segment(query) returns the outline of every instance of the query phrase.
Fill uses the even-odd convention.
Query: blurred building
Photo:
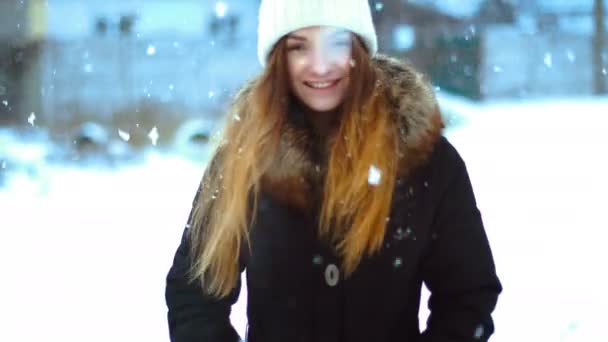
[[[19,92],[21,102],[30,104],[28,109],[13,110],[21,117],[35,111],[40,119],[53,129],[68,131],[84,122],[91,121],[122,130],[148,132],[154,125],[164,137],[188,118],[217,115],[225,106],[230,96],[240,84],[259,70],[255,53],[257,17],[257,1],[144,0],[90,0],[83,2],[68,0],[53,0],[43,1],[23,0],[21,6],[14,5],[0,12],[12,18],[20,10],[34,6],[39,14],[19,19],[27,25],[44,22],[36,36],[37,47],[28,70],[38,82],[35,91]],[[14,27],[14,23],[8,23],[6,27]],[[35,7],[35,2],[46,5]]]
[[[594,39],[593,0],[575,1],[540,0],[536,1],[482,0],[459,1],[452,0],[397,0],[372,2],[379,28],[381,49],[390,53],[406,56],[429,74],[435,84],[443,89],[477,99],[488,98],[508,98],[592,94],[594,90],[593,44]],[[605,56],[604,67],[608,66]]]
[[[0,1],[0,121],[25,124],[32,113],[49,127],[67,131],[89,120],[125,131],[146,133],[156,126],[163,138],[191,117],[216,116],[224,109],[229,97],[243,82],[259,71],[255,52],[258,1],[229,0],[217,1],[185,0],[89,0],[82,2],[71,0],[22,0],[18,1]],[[377,26],[381,51],[407,57],[432,77],[434,83],[442,89],[478,99],[592,94],[595,71],[592,61],[594,52],[593,0],[539,0],[535,1],[511,0],[370,0]],[[605,66],[608,53],[603,52]]]
[[[257,70],[255,55],[255,32],[256,18],[250,15],[257,7],[254,2],[232,1],[164,0],[142,1],[88,1],[84,3],[57,0],[49,4],[49,28],[44,50],[42,76],[45,87],[44,107],[51,111],[55,121],[72,120],[76,115],[84,118],[97,117],[112,119],[112,126],[145,132],[155,126],[165,135],[175,130],[174,126],[191,117],[219,114],[224,107],[230,94],[247,78]],[[64,21],[65,16],[80,18],[67,26]]]
[[[22,123],[26,123],[28,115],[40,108],[39,97],[31,93],[38,93],[39,85],[39,77],[38,58],[40,50],[40,45],[45,25],[45,1],[39,0],[21,1],[0,1],[0,124],[7,122],[21,120],[23,113],[27,113]]]

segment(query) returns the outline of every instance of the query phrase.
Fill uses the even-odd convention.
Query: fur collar
[[[373,59],[373,65],[378,70],[379,80],[388,86],[388,95],[386,99],[395,123],[399,126],[400,138],[400,154],[399,177],[406,177],[426,162],[443,130],[443,121],[430,83],[408,62],[377,54]],[[283,130],[278,154],[272,167],[262,178],[261,188],[263,192],[289,205],[303,210],[312,209],[312,204],[321,184],[324,165],[316,155],[311,142],[313,137],[310,131],[297,125],[288,124]],[[248,95],[252,82],[239,92],[233,104],[238,108],[246,108]]]

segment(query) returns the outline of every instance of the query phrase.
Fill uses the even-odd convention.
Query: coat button
[[[332,287],[337,285],[340,277],[339,270],[337,266],[333,264],[330,264],[326,267],[325,272],[325,278],[327,285],[331,286]]]

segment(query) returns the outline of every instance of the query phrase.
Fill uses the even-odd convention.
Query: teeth
[[[333,84],[333,82],[307,82],[307,84],[314,88],[320,89],[322,88],[326,88]]]

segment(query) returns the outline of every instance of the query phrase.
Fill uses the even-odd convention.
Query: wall
[[[26,3],[18,0],[13,1],[0,1],[0,41],[6,42],[7,41],[19,41],[25,38],[27,31],[26,19],[27,9]]]
[[[484,32],[483,62],[481,74],[482,84],[482,91],[486,97],[505,97],[574,95],[589,95],[592,91],[592,62],[591,37],[569,33],[537,33],[533,35],[522,33],[513,28],[496,26],[488,29]]]
[[[110,4],[94,0],[88,5],[60,0],[50,4],[49,13],[49,32],[40,61],[42,82],[41,93],[45,114],[58,126],[89,119],[107,122],[130,113],[137,116],[151,106],[164,113],[167,121],[187,117],[216,114],[223,111],[229,98],[243,82],[259,71],[256,54],[257,3],[253,2],[225,1],[227,7],[226,16],[234,14],[240,19],[232,41],[223,36],[211,36],[210,21],[217,17],[214,2],[192,1],[129,1]],[[136,13],[137,19],[131,34],[121,35],[114,23],[124,14]],[[95,20],[100,17],[111,18],[105,34],[95,33]],[[78,17],[65,26],[60,23],[66,17]]]
[[[0,2],[0,124],[4,124],[14,122],[27,125],[27,116],[32,112],[36,112],[40,109],[39,95],[40,83],[38,69],[38,61],[40,41],[45,30],[46,22],[46,2],[42,0],[13,0]]]

